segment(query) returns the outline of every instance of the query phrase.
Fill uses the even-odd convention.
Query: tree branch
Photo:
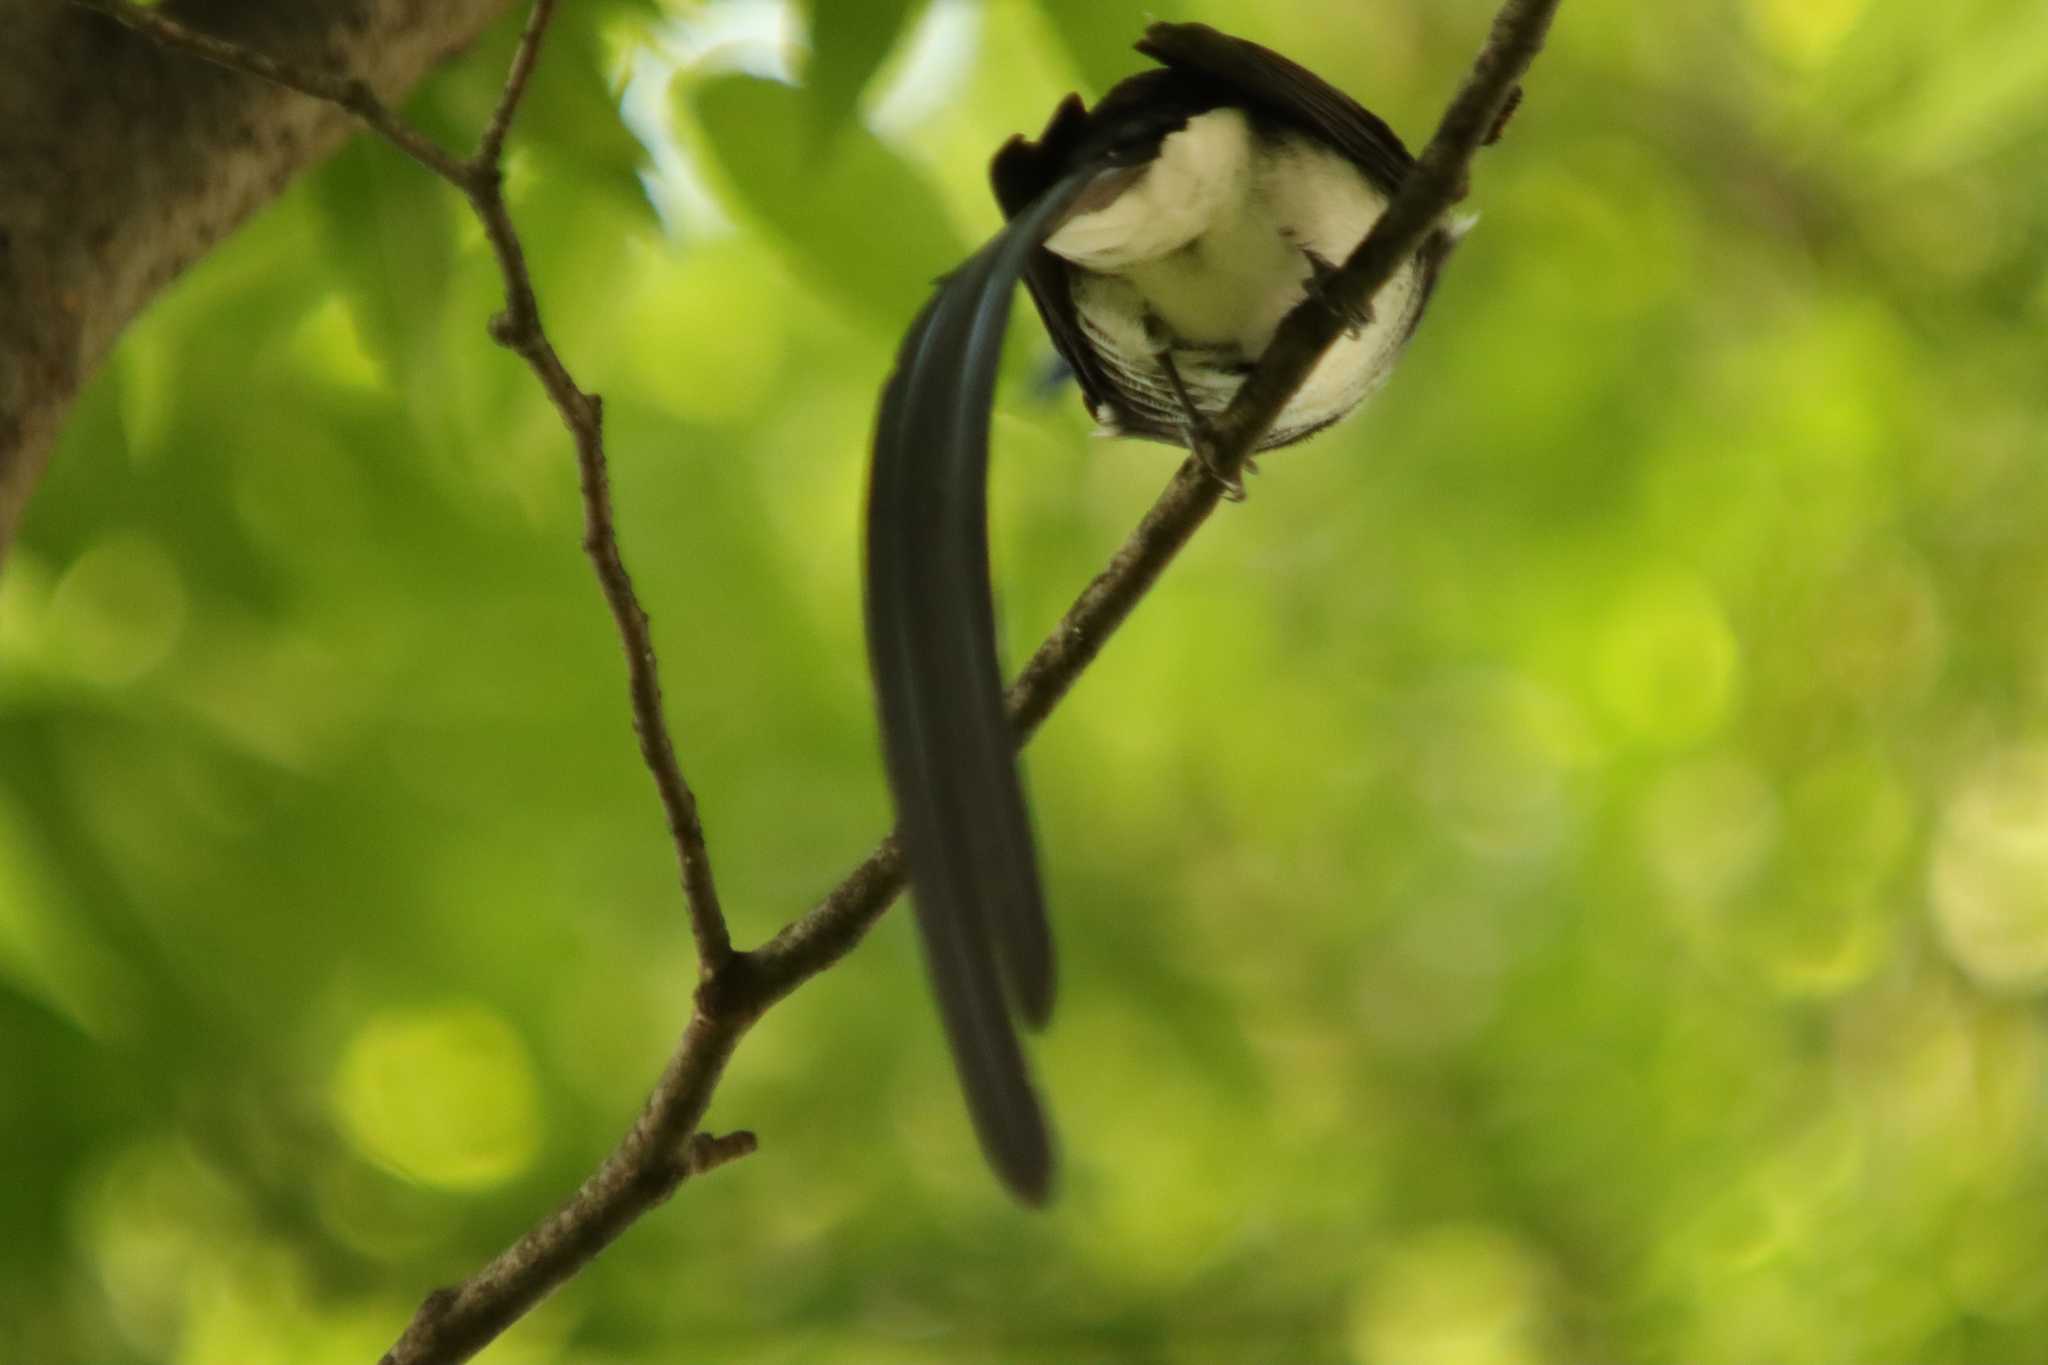
[[[1558,0],[1505,0],[1475,62],[1401,190],[1327,287],[1326,302],[1309,301],[1295,308],[1283,322],[1260,363],[1216,425],[1223,474],[1234,474],[1346,325],[1348,316],[1363,307],[1443,216],[1466,195],[1471,158],[1499,129],[1518,93],[1520,80],[1542,45]],[[1201,516],[1215,505],[1218,490],[1212,490]]]
[[[579,389],[546,335],[523,249],[503,196],[500,164],[503,142],[529,79],[556,0],[536,0],[513,60],[502,95],[482,135],[476,155],[460,165],[454,183],[465,193],[485,230],[505,282],[506,308],[490,321],[490,336],[526,360],[574,438],[586,521],[582,545],[594,568],[626,654],[633,721],[644,763],[654,779],[678,859],[680,879],[698,953],[700,977],[708,980],[724,967],[733,951],[716,890],[711,860],[694,793],[682,773],[665,717],[656,656],[647,616],[638,599],[618,546],[602,428],[602,400]]]
[[[184,51],[219,65],[339,106],[349,112],[401,150],[437,174],[459,184],[461,172],[458,162],[386,107],[363,80],[296,68],[260,51],[192,29],[154,8],[145,8],[120,0],[71,0],[75,5],[105,16],[166,47]]]
[[[1519,81],[1541,47],[1559,0],[1506,0],[1463,84],[1409,178],[1327,287],[1326,300],[1305,300],[1284,319],[1269,348],[1214,428],[1220,473],[1234,474],[1346,325],[1345,316],[1363,306],[1464,194],[1471,157],[1498,131],[1505,113],[1519,97]],[[1007,709],[1021,746],[1046,718],[1221,500],[1224,480],[1189,458],[1112,559],[1076,600],[1024,667],[1006,695]],[[821,903],[753,954],[774,996],[784,995],[849,952],[901,891],[906,876],[901,851],[893,831]]]
[[[596,1256],[640,1216],[664,1202],[684,1180],[754,1150],[754,1135],[742,1132],[715,1139],[697,1130],[714,1089],[748,1022],[731,1013],[714,1016],[700,1007],[692,1018],[636,1124],[566,1203],[460,1285],[432,1292],[379,1365],[450,1365],[470,1358]]]
[[[498,102],[481,135],[474,159],[478,164],[496,165],[500,163],[504,143],[518,106],[522,100],[536,62],[541,41],[553,15],[556,0],[537,0],[529,14]]]
[[[697,1127],[740,1039],[764,1010],[848,953],[901,891],[905,871],[896,838],[888,835],[822,902],[756,951],[735,954],[718,906],[694,796],[680,772],[662,714],[656,662],[647,623],[618,552],[603,446],[601,402],[577,387],[545,335],[521,245],[502,198],[498,159],[554,3],[537,0],[499,102],[471,159],[453,158],[404,125],[358,83],[315,77],[175,25],[116,0],[74,0],[188,51],[339,104],[464,192],[483,223],[506,282],[506,309],[491,322],[491,335],[526,359],[575,439],[586,515],[585,540],[626,651],[635,728],[670,822],[699,949],[702,978],[689,1024],[631,1131],[564,1205],[463,1283],[428,1296],[383,1365],[445,1365],[469,1358],[577,1271],[644,1212],[666,1200],[683,1181],[754,1150],[751,1133],[712,1137]],[[1464,192],[1470,157],[1497,127],[1547,29],[1558,0],[1506,0],[1471,72],[1405,185],[1329,286],[1334,303],[1306,302],[1286,318],[1268,352],[1216,426],[1219,460],[1225,472],[1236,470],[1343,327],[1342,305],[1367,301]],[[1020,745],[1048,715],[1219,502],[1222,484],[1190,460],[1026,665],[1007,697]]]

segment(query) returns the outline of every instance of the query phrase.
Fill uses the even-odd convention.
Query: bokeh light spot
[[[1735,692],[1739,663],[1739,647],[1713,591],[1699,578],[1678,572],[1648,575],[1630,587],[1611,614],[1596,655],[1596,688],[1607,711],[1633,733],[1656,743],[1678,746],[1707,737],[1724,721]]]
[[[1717,901],[1741,888],[1755,873],[1776,842],[1779,824],[1777,801],[1771,787],[1752,766],[1732,757],[1713,757],[1686,764],[1667,773],[1651,789],[1641,811],[1639,830],[1645,859],[1666,892],[1686,902]]]
[[[684,252],[643,246],[633,257],[637,283],[628,293],[619,326],[641,342],[623,351],[622,358],[638,394],[689,421],[736,422],[750,417],[777,389],[787,345],[788,322],[781,292],[760,289],[760,274],[775,268],[773,257],[754,243],[726,239],[700,244]],[[745,327],[705,327],[705,318],[745,318]]]
[[[1422,791],[1444,829],[1475,854],[1507,860],[1534,858],[1551,852],[1563,834],[1568,812],[1564,766],[1577,746],[1578,719],[1561,699],[1519,675],[1482,676],[1442,690],[1432,701],[1419,774]]]
[[[1215,1081],[1176,1063],[1177,1046],[1171,1032],[1139,1010],[1103,1009],[1077,1014],[1073,1028],[1050,1052],[1047,1064],[1067,1081],[1061,1095],[1075,1126],[1097,1139],[1086,1154],[1078,1153],[1073,1181],[1076,1213],[1084,1222],[1099,1274],[1115,1281],[1161,1287],[1187,1283],[1228,1246],[1243,1214],[1245,1194],[1240,1175],[1219,1152],[1229,1142],[1228,1095]],[[1092,1068],[1077,1064],[1085,1055],[1097,1058]],[[1200,1198],[1190,1195],[1197,1183],[1204,1187]]]
[[[1431,1229],[1399,1246],[1375,1272],[1354,1314],[1352,1336],[1354,1357],[1364,1365],[1532,1365],[1546,1358],[1544,1273],[1532,1255],[1504,1232],[1479,1225],[1450,1225]]]
[[[125,971],[93,934],[90,920],[77,914],[58,888],[62,885],[23,807],[0,787],[0,986],[21,990],[49,1006],[86,1033],[105,1040],[124,1024],[124,997],[132,992]]]
[[[176,646],[186,618],[186,595],[177,568],[155,541],[137,533],[119,532],[104,537],[80,555],[56,585],[48,618],[54,633],[52,660],[91,682],[112,687],[135,682],[162,663]]]
[[[1820,895],[1809,899],[1776,902],[1755,935],[1764,970],[1774,986],[1790,996],[1817,998],[1838,995],[1866,981],[1888,958],[1892,944],[1890,921],[1879,902],[1842,895]]]
[[[288,342],[288,352],[303,368],[340,388],[375,392],[385,387],[386,380],[381,366],[364,338],[362,322],[346,293],[336,290],[306,314]]]
[[[148,1358],[168,1359],[185,1328],[187,1311],[196,1288],[247,1249],[251,1241],[246,1210],[231,1183],[180,1140],[153,1137],[122,1150],[82,1186],[74,1233],[86,1251],[102,1291],[108,1322],[130,1346]]]
[[[1833,54],[1864,12],[1867,0],[1748,0],[1746,7],[1753,30],[1764,46],[1780,59],[1799,66],[1819,66]]]
[[[1901,865],[1917,825],[1915,805],[1909,790],[1888,762],[1877,754],[1849,752],[1833,756],[1793,782],[1786,793],[1783,856],[1774,867],[1773,893],[1743,916],[1746,942],[1772,983],[1789,995],[1814,997],[1840,994],[1868,979],[1891,956],[1898,899],[1893,871]]]
[[[342,1128],[363,1154],[379,1164],[422,1183],[462,1189],[486,1187],[517,1175],[531,1163],[539,1144],[539,1108],[530,1059],[523,1043],[501,1017],[480,1005],[457,1004],[431,1009],[387,1012],[376,1017],[349,1044],[333,1082],[331,1101]]]
[[[20,689],[30,663],[38,661],[47,644],[46,618],[53,585],[51,571],[30,546],[11,546],[4,573],[0,573],[0,699],[6,699]]]
[[[1963,780],[1947,804],[1932,863],[1932,899],[1935,921],[1942,943],[1953,960],[1979,983],[2001,990],[2037,991],[2048,985],[2048,746],[2035,745],[1998,752]]]

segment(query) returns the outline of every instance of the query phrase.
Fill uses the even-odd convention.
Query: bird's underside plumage
[[[1013,1020],[1042,1025],[1054,998],[1054,961],[1026,807],[1003,705],[986,547],[986,446],[1000,347],[1015,285],[1021,278],[1100,426],[1111,432],[1196,447],[1320,271],[1345,260],[1413,165],[1395,133],[1348,97],[1278,54],[1198,24],[1153,24],[1137,48],[1163,65],[1120,82],[1091,110],[1069,95],[1036,141],[1014,138],[996,154],[990,174],[1007,226],[940,286],[906,335],[878,414],[868,519],[867,618],[884,745],[927,963],[977,1131],[993,1166],[1018,1196],[1036,1203],[1048,1194],[1054,1165],[1050,1132],[1030,1081]],[[1451,235],[1439,229],[1380,291],[1372,311],[1328,352],[1259,447],[1295,442],[1346,415],[1381,382],[1419,318]]]
[[[993,188],[1007,216],[1017,214],[1073,169],[1132,106],[1173,109],[1176,126],[1132,149],[1142,162],[1104,171],[1026,265],[1025,282],[1056,347],[1076,375],[1089,410],[1106,433],[1189,445],[1189,417],[1157,356],[1170,354],[1201,418],[1220,416],[1263,353],[1280,319],[1306,296],[1317,272],[1312,259],[1334,267],[1347,258],[1402,182],[1413,160],[1385,123],[1287,58],[1198,25],[1160,25],[1151,28],[1138,49],[1168,64],[1122,83],[1091,111],[1074,95],[1061,104],[1036,142],[1015,137],[999,151],[990,169]],[[1261,450],[1292,444],[1346,416],[1382,382],[1419,319],[1452,236],[1441,229],[1381,287],[1370,323],[1339,339],[1258,444]],[[1223,213],[1202,212],[1221,199]]]

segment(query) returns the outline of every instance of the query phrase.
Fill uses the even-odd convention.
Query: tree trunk
[[[4,555],[74,397],[105,357],[123,326],[171,279],[351,134],[352,119],[331,106],[157,46],[106,19],[59,0],[0,0],[0,270],[0,561]],[[432,67],[472,40],[505,6],[507,0],[301,0],[288,4],[225,0],[182,0],[163,9],[191,26],[247,43],[291,63],[363,79],[385,100],[398,98]]]

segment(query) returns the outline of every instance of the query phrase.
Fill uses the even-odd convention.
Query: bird
[[[989,177],[1006,225],[939,284],[905,335],[878,404],[866,512],[864,605],[882,747],[923,955],[975,1132],[997,1178],[1028,1206],[1050,1198],[1057,1164],[1053,1135],[1018,1034],[1047,1024],[1055,995],[1055,956],[1029,813],[1004,705],[987,542],[986,471],[997,368],[1015,288],[1021,280],[1100,433],[1183,446],[1239,499],[1243,486],[1220,466],[1213,427],[1289,312],[1309,297],[1330,301],[1325,284],[1381,214],[1416,164],[1393,129],[1346,94],[1279,53],[1201,23],[1151,24],[1135,49],[1159,64],[1118,81],[1091,109],[1077,93],[1060,100],[1036,141],[1015,135],[994,154]],[[1418,322],[1460,228],[1440,221],[1365,307],[1343,313],[1344,330],[1256,446],[1263,451],[1297,442],[1344,418],[1383,382]]]

